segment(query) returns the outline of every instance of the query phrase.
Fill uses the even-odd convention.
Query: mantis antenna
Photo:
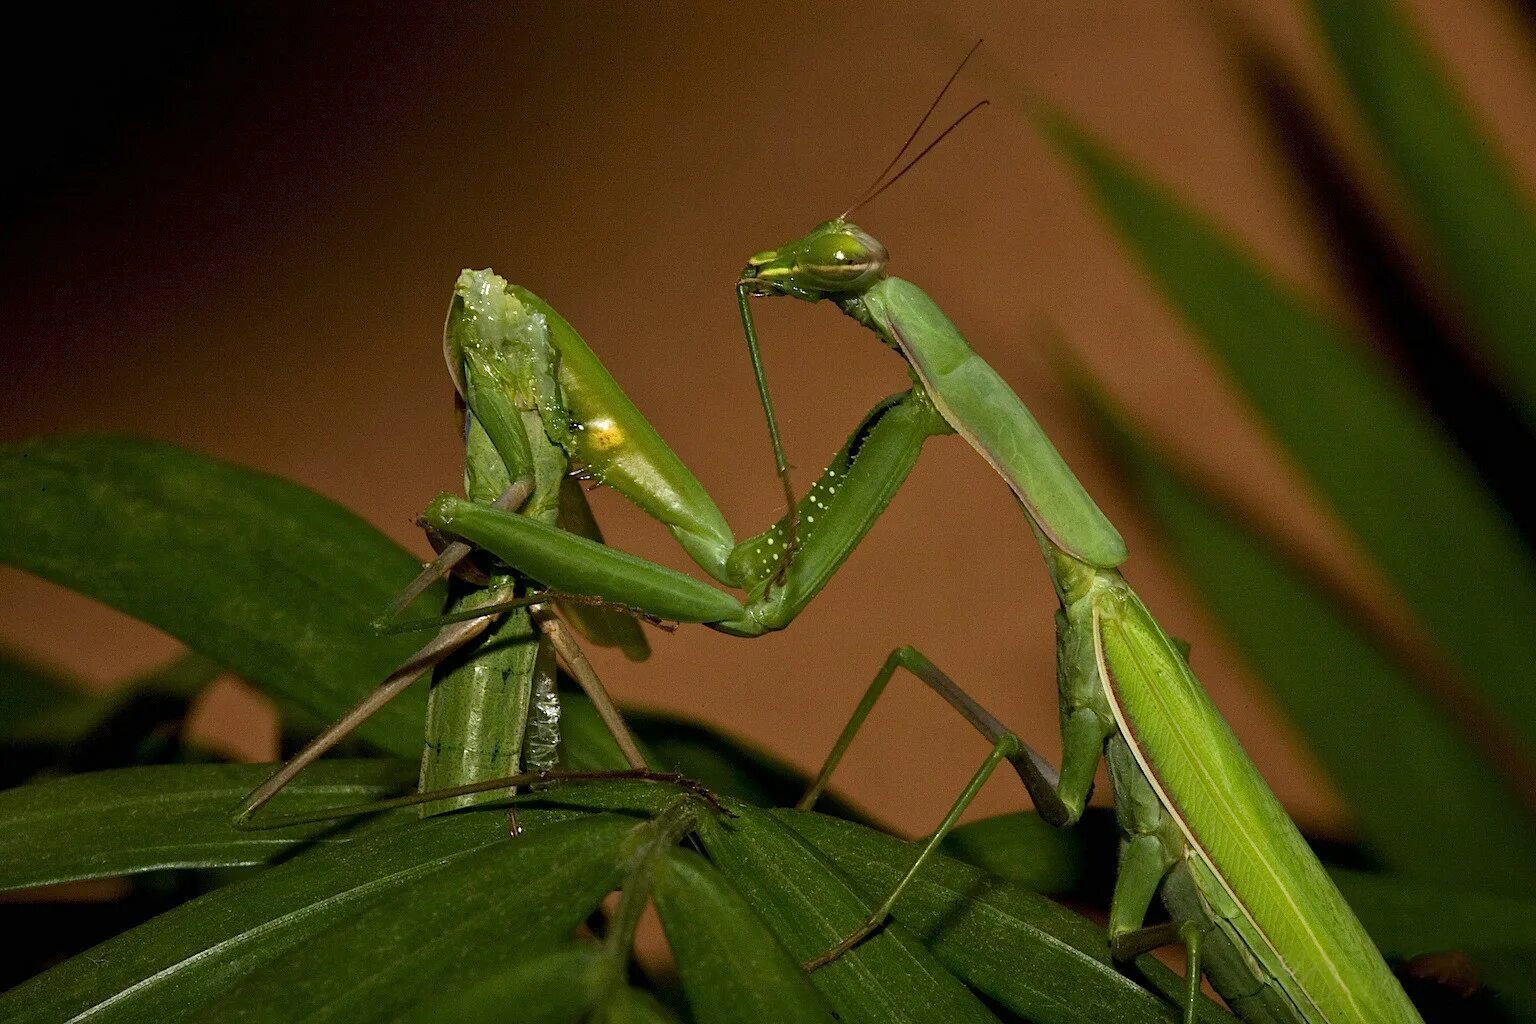
[[[984,41],[978,39],[946,81],[917,124],[896,153],[854,203],[838,219],[845,219],[881,194],[893,184],[904,176],[951,132],[978,110],[989,104],[988,100],[979,101],[953,122],[898,172],[887,180],[887,176],[910,148],[961,72]]]

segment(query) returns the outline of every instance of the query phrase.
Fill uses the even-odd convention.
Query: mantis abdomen
[[[1202,964],[1216,988],[1232,1001],[1244,1001],[1245,1019],[1304,1022],[1415,1022],[1419,1019],[1365,932],[1190,670],[1186,660],[1117,571],[1094,571],[1081,607],[1067,609],[1068,627],[1092,629],[1098,681],[1116,726],[1106,745],[1117,809],[1128,843],[1155,842],[1167,866],[1162,899],[1176,921],[1192,924],[1203,932]],[[1130,896],[1137,882],[1122,875],[1115,897]]]

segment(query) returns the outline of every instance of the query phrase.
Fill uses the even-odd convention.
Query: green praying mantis
[[[914,649],[894,652],[853,716],[808,797],[813,801],[896,668],[906,668],[946,698],[994,744],[991,754],[913,864],[912,878],[999,763],[1010,762],[1047,820],[1065,827],[1081,816],[1100,757],[1108,761],[1119,818],[1125,832],[1109,927],[1116,955],[1125,958],[1179,940],[1189,948],[1191,968],[1185,1013],[1192,1019],[1201,971],[1246,1020],[1339,1024],[1419,1019],[1371,942],[1198,683],[1178,645],[1167,636],[1117,569],[1125,558],[1124,545],[1016,395],[969,347],[937,306],[913,284],[885,275],[885,248],[859,228],[841,219],[824,223],[803,239],[751,259],[737,288],[741,298],[780,295],[831,301],[908,359],[914,387],[877,405],[797,509],[801,525],[791,546],[790,517],[741,545],[701,544],[683,525],[716,519],[712,503],[686,509],[661,501],[675,531],[717,557],[699,563],[749,592],[745,602],[686,576],[523,517],[449,495],[435,500],[423,518],[434,530],[480,545],[557,593],[582,595],[747,637],[782,627],[810,600],[891,499],[929,437],[958,432],[999,471],[1016,495],[1041,549],[1060,601],[1057,616],[1063,759],[1059,772],[1026,746]],[[901,891],[899,887],[863,928],[818,962],[848,950],[882,922]],[[1140,927],[1159,889],[1174,921],[1167,925]],[[623,443],[616,423],[606,443]]]
[[[1062,757],[1059,771],[1023,743],[914,648],[894,651],[864,696],[804,801],[812,805],[896,669],[905,668],[959,710],[992,743],[992,750],[897,887],[863,927],[807,967],[813,968],[852,949],[876,928],[993,771],[1008,761],[1047,820],[1067,827],[1082,814],[1099,760],[1107,761],[1123,840],[1109,920],[1112,949],[1122,959],[1171,942],[1186,945],[1190,963],[1184,1013],[1193,1021],[1202,973],[1245,1020],[1326,1024],[1420,1020],[1370,940],[1195,678],[1182,647],[1164,632],[1120,572],[1126,546],[1015,393],[972,349],[936,304],[913,284],[888,275],[886,247],[847,219],[852,211],[787,244],[751,257],[735,284],[739,309],[789,511],[769,529],[738,543],[705,490],[635,408],[569,324],[533,294],[482,271],[461,276],[450,322],[450,367],[472,417],[509,471],[496,501],[440,495],[421,517],[431,531],[454,540],[423,577],[434,576],[474,547],[488,551],[548,592],[487,601],[446,619],[442,634],[320,740],[341,736],[440,655],[483,630],[488,613],[563,596],[747,637],[783,628],[811,601],[887,507],[929,438],[958,433],[999,473],[1018,501],[1042,553],[1060,604],[1056,613]],[[912,387],[875,405],[805,497],[795,500],[759,354],[750,300],[783,296],[832,302],[905,360]],[[540,483],[532,459],[517,453],[546,444],[663,523],[703,571],[744,598],[558,527],[549,514],[527,514]],[[591,693],[575,640],[551,617],[538,628]],[[306,764],[297,758],[246,801],[247,817]],[[1152,901],[1160,893],[1172,921],[1143,926]],[[906,146],[861,200],[871,199],[913,165],[886,180]],[[630,746],[634,775],[671,781],[648,770]],[[496,786],[535,780],[536,773],[494,781]],[[455,315],[476,330],[454,332]]]

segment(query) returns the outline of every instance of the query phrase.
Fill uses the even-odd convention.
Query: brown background
[[[574,322],[746,536],[775,516],[779,502],[729,287],[746,256],[796,235],[845,206],[886,158],[972,39],[987,41],[952,105],[991,95],[996,103],[859,219],[892,249],[893,270],[928,289],[1032,407],[1132,546],[1131,576],[1171,630],[1194,641],[1196,667],[1277,790],[1304,822],[1344,829],[1336,798],[1181,585],[1074,414],[1042,344],[1054,331],[1152,432],[1288,533],[1352,571],[1353,555],[1186,334],[1130,266],[1065,170],[1019,113],[1023,95],[1048,96],[1218,219],[1297,287],[1327,307],[1343,308],[1319,241],[1246,94],[1218,12],[1236,12],[1285,56],[1345,140],[1355,136],[1305,23],[1290,2],[1047,2],[936,5],[417,7],[411,14],[215,14],[117,54],[78,94],[50,92],[47,80],[14,94],[40,134],[8,218],[0,309],[7,438],[86,429],[142,432],[299,480],[343,502],[413,549],[425,550],[411,518],[436,491],[457,486],[457,445],[437,340],[456,270],[487,265],[542,294]],[[658,636],[649,664],[598,657],[621,699],[696,715],[813,767],[884,653],[901,642],[917,643],[1039,748],[1056,753],[1050,590],[1027,532],[1003,487],[958,440],[934,443],[904,492],[823,597],[786,633],[749,643],[695,628]],[[899,363],[831,308],[784,302],[758,306],[788,445],[805,487],[867,406],[903,384]],[[985,750],[930,694],[897,688],[839,776],[845,791],[909,831],[930,828]],[[1528,181],[1536,180],[1535,60],[1519,11],[1493,1],[1418,0],[1411,6]],[[104,685],[159,662],[175,648],[165,637],[54,588],[8,572],[0,576],[0,638]],[[203,733],[249,757],[271,756],[271,727],[258,702],[227,684],[201,713]],[[596,496],[612,543],[684,567],[669,538],[619,500]],[[1019,787],[999,779],[983,797],[982,813],[1022,806]]]

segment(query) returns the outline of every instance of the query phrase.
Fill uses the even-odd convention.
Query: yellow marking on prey
[[[615,450],[626,443],[627,437],[622,428],[613,419],[601,417],[581,423],[584,441],[593,448],[605,451]]]

